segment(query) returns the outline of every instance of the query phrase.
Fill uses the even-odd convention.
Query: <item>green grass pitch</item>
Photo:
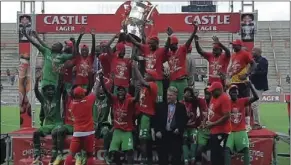
[[[260,112],[261,120],[262,124],[266,126],[267,128],[276,132],[288,133],[288,119],[287,108],[286,104],[280,103],[265,103],[267,104],[262,104],[260,107]],[[14,130],[20,129],[19,128],[19,108],[16,106],[1,106],[1,133],[8,133]],[[279,142],[277,147],[279,153],[289,153],[289,149],[290,149],[289,145],[286,144],[282,142]],[[289,158],[279,158],[278,161],[278,165],[288,165],[291,163],[290,162]],[[39,123],[38,116],[39,115],[36,115],[36,121],[37,125]],[[40,114],[39,113],[39,107],[36,112],[36,114]]]

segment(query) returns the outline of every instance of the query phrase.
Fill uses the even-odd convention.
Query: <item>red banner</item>
[[[272,158],[274,139],[272,138],[250,138],[250,156],[251,164],[254,165],[266,165],[271,164],[272,160]],[[233,156],[231,165],[232,164],[238,165],[243,164],[243,154],[237,154]]]
[[[30,67],[29,63],[30,53],[31,52],[30,47],[30,43],[28,42],[19,42],[19,53],[20,57],[19,74],[19,98],[20,118],[20,127],[23,128],[27,127],[31,127],[32,120],[31,115],[31,107],[28,94],[31,92],[30,85],[31,77],[29,76],[30,74]]]
[[[272,159],[273,146],[274,138],[250,138],[251,143],[250,150],[251,161],[253,165],[263,165],[270,164]],[[30,165],[32,161],[33,153],[33,149],[32,138],[13,138],[13,147],[14,165]],[[43,164],[47,165],[50,159],[51,143],[51,138],[46,138],[41,141],[43,161]],[[95,144],[96,148],[96,152],[95,165],[105,165],[103,157],[104,152],[102,149],[103,142],[97,140]],[[243,165],[243,155],[237,155],[233,156],[232,160],[232,164]],[[204,160],[209,163],[210,161],[210,151],[206,151],[203,155]],[[157,163],[158,159],[157,152],[153,150],[153,161]],[[136,152],[135,157],[136,165],[140,160],[140,154]],[[66,150],[68,151],[70,138],[68,138],[65,145]]]
[[[88,33],[91,29],[95,29],[97,33],[118,33],[121,29],[121,23],[124,18],[125,9],[124,5],[129,5],[129,0],[119,7],[115,14],[42,14],[36,15],[36,30],[40,33],[79,33],[81,28],[81,27],[85,27]],[[201,31],[228,32],[235,33],[240,31],[240,13],[187,13],[165,14],[159,14],[157,10],[155,10],[152,15],[152,19],[155,25],[155,32],[165,32],[168,26],[172,27],[174,31],[179,32],[192,32],[193,28],[191,25],[193,21],[197,21],[200,24],[199,29]]]

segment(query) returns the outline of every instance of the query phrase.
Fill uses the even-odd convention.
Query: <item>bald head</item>
[[[253,48],[252,53],[253,57],[260,57],[262,53],[262,50],[259,48]]]

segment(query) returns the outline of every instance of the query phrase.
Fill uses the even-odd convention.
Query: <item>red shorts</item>
[[[81,137],[72,137],[72,139],[70,145],[70,151],[73,153],[77,153],[81,151],[82,149],[86,152],[89,153],[93,153],[94,149],[94,142],[95,136],[93,133],[92,135]]]

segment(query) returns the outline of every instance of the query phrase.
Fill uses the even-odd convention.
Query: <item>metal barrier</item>
[[[278,69],[278,64],[276,58],[276,54],[275,49],[273,43],[273,39],[272,34],[271,30],[272,32],[270,25],[269,27],[269,31],[270,39],[272,44],[271,45],[272,48],[274,61],[276,72],[277,77],[279,82],[278,81],[278,85],[281,85],[282,84],[281,75]]]

